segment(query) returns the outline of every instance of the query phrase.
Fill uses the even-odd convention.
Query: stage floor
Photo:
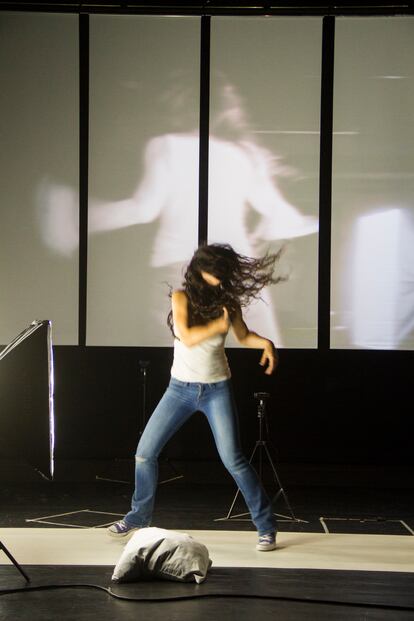
[[[264,553],[255,550],[256,533],[243,531],[190,530],[186,532],[207,546],[214,566],[220,567],[283,568],[408,572],[414,572],[414,537],[382,535],[329,534],[284,532],[279,533],[277,550]],[[114,566],[121,554],[125,540],[117,540],[108,536],[104,528],[0,528],[0,539],[21,565],[99,565]],[[10,563],[5,555],[0,554],[0,565]]]
[[[251,521],[220,520],[227,513],[235,491],[233,485],[223,485],[219,475],[204,480],[187,470],[184,477],[159,487],[153,525],[189,533],[206,545],[214,563],[203,585],[157,582],[115,586],[111,581],[113,568],[121,554],[125,542],[108,537],[103,526],[121,517],[129,507],[132,485],[99,479],[84,481],[4,481],[0,489],[0,539],[29,574],[32,587],[42,586],[41,591],[27,589],[23,578],[0,551],[0,619],[19,621],[113,621],[135,621],[140,616],[152,621],[208,621],[218,618],[228,621],[259,621],[275,617],[280,621],[347,621],[365,619],[380,621],[414,621],[414,498],[410,481],[402,486],[384,486],[384,477],[378,477],[378,487],[356,478],[348,485],[288,485],[288,496],[298,521],[279,518],[278,550],[266,553],[255,551],[256,533]],[[283,514],[289,513],[285,503],[279,498],[275,510]],[[104,589],[133,600],[121,600],[111,597]],[[42,590],[46,585],[59,585],[58,590]],[[150,598],[167,599],[167,603],[155,603]],[[24,589],[15,593],[4,593],[13,588]],[[239,504],[232,515],[245,508]],[[184,601],[171,601],[183,595]],[[74,583],[82,586],[75,588],[67,586]]]

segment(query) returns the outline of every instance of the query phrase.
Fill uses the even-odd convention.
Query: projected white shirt
[[[150,139],[145,148],[143,173],[131,198],[108,202],[89,199],[89,234],[96,234],[152,222],[158,223],[150,260],[150,267],[166,269],[170,266],[181,266],[190,260],[195,249],[194,230],[197,224],[199,147],[198,133],[170,133]],[[256,240],[284,240],[316,232],[318,228],[317,218],[304,216],[284,198],[276,184],[274,170],[275,157],[267,150],[250,141],[229,141],[210,136],[209,145],[209,204],[208,208],[209,242],[229,243],[240,253],[254,257]],[[77,207],[74,200],[70,206],[70,194],[63,188],[51,185],[47,202],[49,206],[44,212],[47,218],[45,241],[56,250],[69,254],[78,244]],[[261,300],[248,309],[247,315],[253,329],[263,333],[280,345],[282,341],[268,290],[263,290]],[[252,209],[257,215],[253,230],[247,226],[247,216]],[[170,273],[157,280],[171,282]],[[156,301],[154,311],[164,306],[160,301]],[[149,288],[159,286],[154,282]]]
[[[192,220],[186,216],[198,199],[198,175],[193,172],[198,169],[199,147],[198,134],[169,134],[150,139],[145,151],[145,168],[144,175],[132,197],[128,199],[106,203],[91,200],[89,215],[89,231],[93,233],[112,230],[150,222],[159,219],[159,226],[152,257],[152,265],[157,267],[191,259],[194,250],[193,245],[188,241],[192,239]],[[264,239],[288,239],[316,232],[318,228],[316,217],[304,216],[282,196],[271,174],[269,162],[271,157],[268,151],[249,142],[231,142],[211,137],[209,145],[210,159],[209,228],[214,231],[214,241],[226,242],[231,241],[237,251],[248,255],[252,253],[252,237]],[[68,249],[77,245],[75,211],[72,226],[68,227],[68,219],[66,213],[67,200],[60,200],[64,194],[62,188],[51,187],[50,201],[56,211],[61,207],[65,225],[63,232],[57,217],[55,231],[49,222],[47,243],[53,244],[53,240],[59,239],[59,246],[56,250]],[[256,210],[262,217],[253,234],[249,236],[245,221],[246,213],[249,208]],[[66,235],[65,244],[61,243],[61,235]]]

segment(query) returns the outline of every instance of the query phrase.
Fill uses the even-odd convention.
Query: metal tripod
[[[141,417],[139,435],[141,437],[147,423],[147,380],[150,362],[146,360],[139,360],[138,364],[139,368],[139,381],[141,397]],[[164,458],[162,463],[166,463],[171,471],[171,476],[158,482],[159,485],[165,484],[182,478],[185,476],[179,472],[168,458]],[[122,480],[111,478],[107,478],[96,475],[96,479],[104,481],[127,484],[132,482],[128,480]]]
[[[147,376],[150,363],[149,361],[140,360],[139,362],[141,381],[140,380],[141,385],[142,405],[141,409],[142,413],[141,428],[139,432],[140,436],[141,436],[145,428],[147,421],[147,403],[146,399],[147,391]],[[171,482],[183,478],[183,474],[178,471],[173,464],[168,458],[164,458],[162,462],[166,463],[171,471],[171,476],[158,482],[159,486],[160,485]]]
[[[19,564],[8,550],[4,544],[0,541],[0,550],[2,550],[14,565],[24,578],[25,578],[26,582],[30,582],[30,578],[28,576]]]
[[[257,415],[259,422],[259,436],[249,460],[250,465],[252,463],[257,451],[259,460],[258,467],[258,476],[263,483],[263,458],[265,454],[270,465],[274,479],[278,487],[277,491],[272,500],[272,505],[282,496],[289,512],[289,516],[277,513],[275,515],[287,521],[304,522],[295,516],[286,493],[282,486],[268,447],[263,435],[264,425],[267,424],[266,415],[266,403],[270,395],[265,392],[259,392],[253,394],[258,403],[257,408]],[[246,521],[250,519],[243,517],[250,515],[248,512],[232,515],[233,510],[241,490],[238,488],[229,510],[225,517],[216,519],[215,521],[235,520],[236,521]]]

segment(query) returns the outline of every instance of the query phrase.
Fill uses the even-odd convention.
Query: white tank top
[[[196,345],[189,347],[176,338],[174,341],[174,353],[173,364],[171,370],[171,374],[175,379],[186,382],[212,383],[222,381],[230,378],[231,374],[224,348],[226,334],[220,334],[209,338]]]

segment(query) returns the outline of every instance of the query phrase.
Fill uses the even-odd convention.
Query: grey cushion
[[[177,581],[188,582],[194,581],[198,583],[203,582],[212,563],[207,548],[187,534],[153,527],[139,529],[126,545],[122,554],[115,567],[112,580],[118,582],[128,582],[158,578]]]

